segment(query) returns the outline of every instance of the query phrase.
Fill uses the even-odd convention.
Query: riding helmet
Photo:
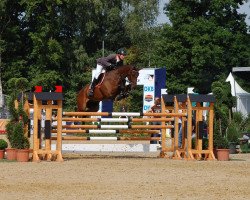
[[[127,55],[127,51],[123,48],[121,48],[117,50],[117,54],[118,54],[126,56]]]

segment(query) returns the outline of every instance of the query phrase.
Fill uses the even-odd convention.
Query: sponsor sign
[[[154,75],[155,69],[143,69],[139,71],[139,75],[137,79],[137,85],[150,85],[150,84],[154,85],[154,81],[155,79]]]
[[[146,102],[150,102],[153,101],[153,95],[149,94],[147,95],[145,95],[144,98]]]
[[[154,92],[154,86],[144,86],[144,92]]]
[[[154,104],[154,93],[155,91],[154,82],[150,83],[152,82],[149,83],[149,81],[145,86],[144,84],[143,99],[143,112],[147,112]]]
[[[147,111],[150,110],[151,106],[149,105],[144,105],[143,107],[143,111]]]

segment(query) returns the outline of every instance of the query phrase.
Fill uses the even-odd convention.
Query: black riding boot
[[[88,96],[91,97],[94,95],[94,89],[97,83],[98,83],[96,78],[94,78],[90,86],[89,85],[89,89]]]

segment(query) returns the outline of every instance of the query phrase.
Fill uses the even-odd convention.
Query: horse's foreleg
[[[86,111],[86,107],[88,99],[87,94],[88,87],[83,88],[78,94],[77,97],[77,111],[80,112]]]
[[[119,87],[119,90],[122,92],[126,92],[126,79],[122,79],[124,80],[121,80]]]
[[[89,100],[87,96],[87,90],[85,90],[84,95],[82,106],[82,111],[86,111],[87,109],[87,104]]]

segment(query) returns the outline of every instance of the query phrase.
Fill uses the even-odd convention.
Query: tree
[[[105,44],[104,55],[114,52],[121,47],[127,47],[133,53],[128,62],[145,67],[152,53],[153,38],[156,32],[153,26],[158,13],[158,0],[135,1],[133,0],[98,0],[94,1],[84,0],[77,0],[73,1],[67,0],[46,1],[40,0],[31,0],[11,1],[3,0],[0,4],[0,66],[2,70],[1,76],[3,83],[3,91],[9,91],[6,82],[13,77],[17,78],[24,77],[31,83],[31,87],[39,84],[44,86],[44,91],[54,88],[55,84],[59,84],[63,85],[65,94],[65,104],[68,108],[72,108],[77,104],[73,101],[80,87],[91,81],[91,70],[95,67],[97,58],[103,56],[102,48],[103,40]]]
[[[1,20],[0,27],[0,93],[2,93],[1,88],[3,85],[3,89],[7,89],[7,81],[14,76],[16,77],[20,77],[25,74],[27,74],[25,69],[26,65],[26,62],[24,58],[26,52],[26,48],[21,44],[25,44],[25,34],[22,29],[21,16],[24,10],[22,6],[16,1],[10,1],[4,0],[0,2],[0,22]]]
[[[150,67],[151,63],[151,58],[153,53],[153,49],[154,41],[155,37],[158,32],[158,27],[155,26],[157,17],[159,13],[158,7],[160,1],[156,0],[136,1],[128,1],[128,4],[124,10],[125,16],[126,16],[125,21],[125,25],[127,34],[128,34],[132,44],[130,48],[130,52],[133,56],[129,57],[129,62],[138,65],[142,68],[148,66]]]
[[[247,41],[247,26],[245,22],[245,15],[239,14],[237,10],[244,1],[240,0],[219,0],[213,1],[205,0],[201,1],[193,0],[189,1],[173,0],[166,5],[165,10],[172,24],[170,25],[167,24],[162,27],[162,30],[157,42],[154,59],[154,64],[158,65],[167,65],[167,86],[169,91],[173,93],[181,93],[186,91],[187,87],[192,86],[200,93],[207,93],[211,91],[211,86],[212,82],[216,81],[220,75],[229,73],[234,66],[246,66],[249,56]]]

